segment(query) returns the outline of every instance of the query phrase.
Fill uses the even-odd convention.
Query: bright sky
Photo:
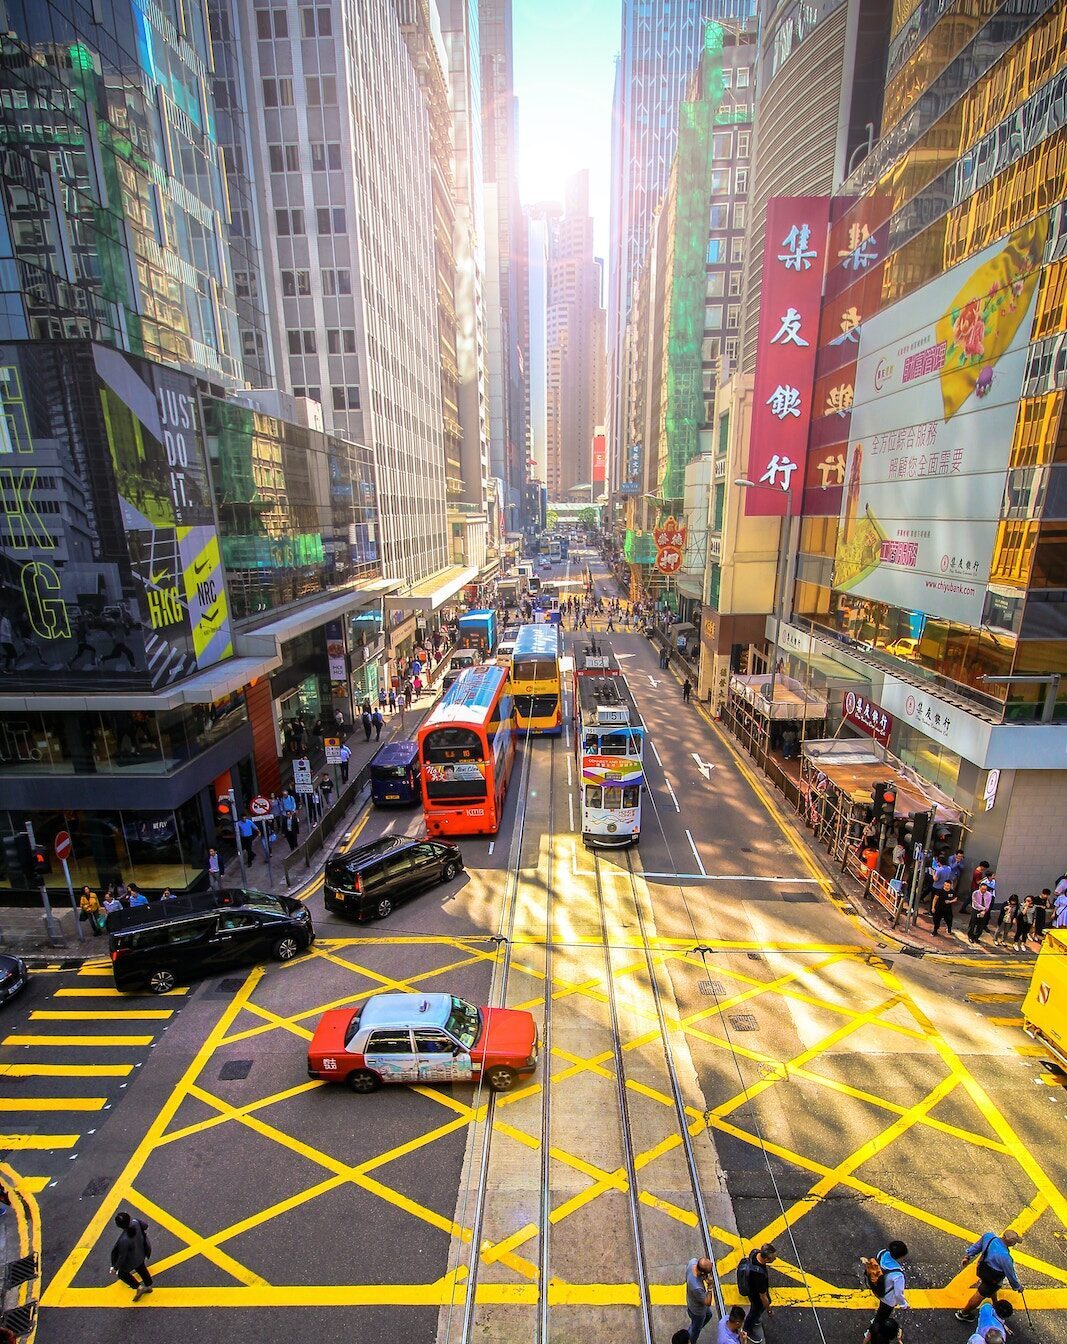
[[[524,204],[547,200],[562,200],[565,177],[584,167],[590,170],[591,211],[595,221],[596,255],[605,257],[608,245],[611,123],[615,57],[619,49],[621,26],[621,0],[513,0],[515,90],[519,105],[519,190]]]

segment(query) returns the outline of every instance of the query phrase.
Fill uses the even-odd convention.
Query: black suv
[[[453,880],[464,867],[459,846],[447,841],[393,836],[380,839],[347,852],[335,851],[326,862],[324,897],[326,909],[362,920],[388,917],[396,907],[428,887]]]
[[[176,983],[269,957],[285,963],[310,946],[315,937],[309,909],[294,898],[238,889],[183,896],[109,914],[107,924],[115,985],[124,992],[145,988],[159,994],[168,992]]]

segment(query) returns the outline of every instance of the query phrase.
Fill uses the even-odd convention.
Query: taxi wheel
[[[175,978],[172,972],[161,968],[151,974],[148,981],[149,987],[154,994],[168,994],[175,986]]]
[[[516,1076],[513,1070],[506,1066],[500,1065],[490,1069],[487,1076],[490,1088],[495,1092],[505,1092],[511,1089],[514,1084]]]
[[[382,1086],[382,1079],[375,1073],[368,1070],[357,1070],[348,1075],[347,1082],[351,1090],[358,1094],[368,1094],[379,1090]]]
[[[444,866],[442,873],[442,878],[444,882],[451,882],[456,876],[459,870],[458,863],[454,860],[449,860]]]
[[[290,936],[286,936],[278,941],[273,948],[273,957],[280,962],[287,962],[293,959],[300,950],[296,939]]]
[[[383,898],[377,905],[376,912],[378,919],[386,919],[393,911],[393,904],[388,898]]]

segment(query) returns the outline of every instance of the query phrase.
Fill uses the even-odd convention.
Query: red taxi
[[[308,1050],[308,1071],[310,1078],[347,1083],[355,1093],[375,1092],[385,1082],[424,1083],[484,1080],[493,1091],[509,1091],[518,1077],[532,1074],[536,1070],[538,1046],[536,1023],[528,1011],[476,1006],[449,994],[380,993],[356,1007],[330,1010],[321,1017]]]

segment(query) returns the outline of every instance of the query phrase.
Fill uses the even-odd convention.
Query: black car
[[[28,980],[28,974],[26,966],[23,960],[15,956],[5,954],[0,956],[0,1003],[6,1002],[25,988]]]
[[[324,897],[326,909],[362,920],[388,917],[396,907],[428,887],[453,880],[464,867],[459,846],[448,841],[393,836],[383,838],[347,852],[335,851],[326,863]]]
[[[309,909],[294,898],[238,889],[184,896],[109,914],[107,923],[115,986],[124,992],[147,988],[162,995],[177,983],[270,957],[285,963],[314,942],[314,932]]]

